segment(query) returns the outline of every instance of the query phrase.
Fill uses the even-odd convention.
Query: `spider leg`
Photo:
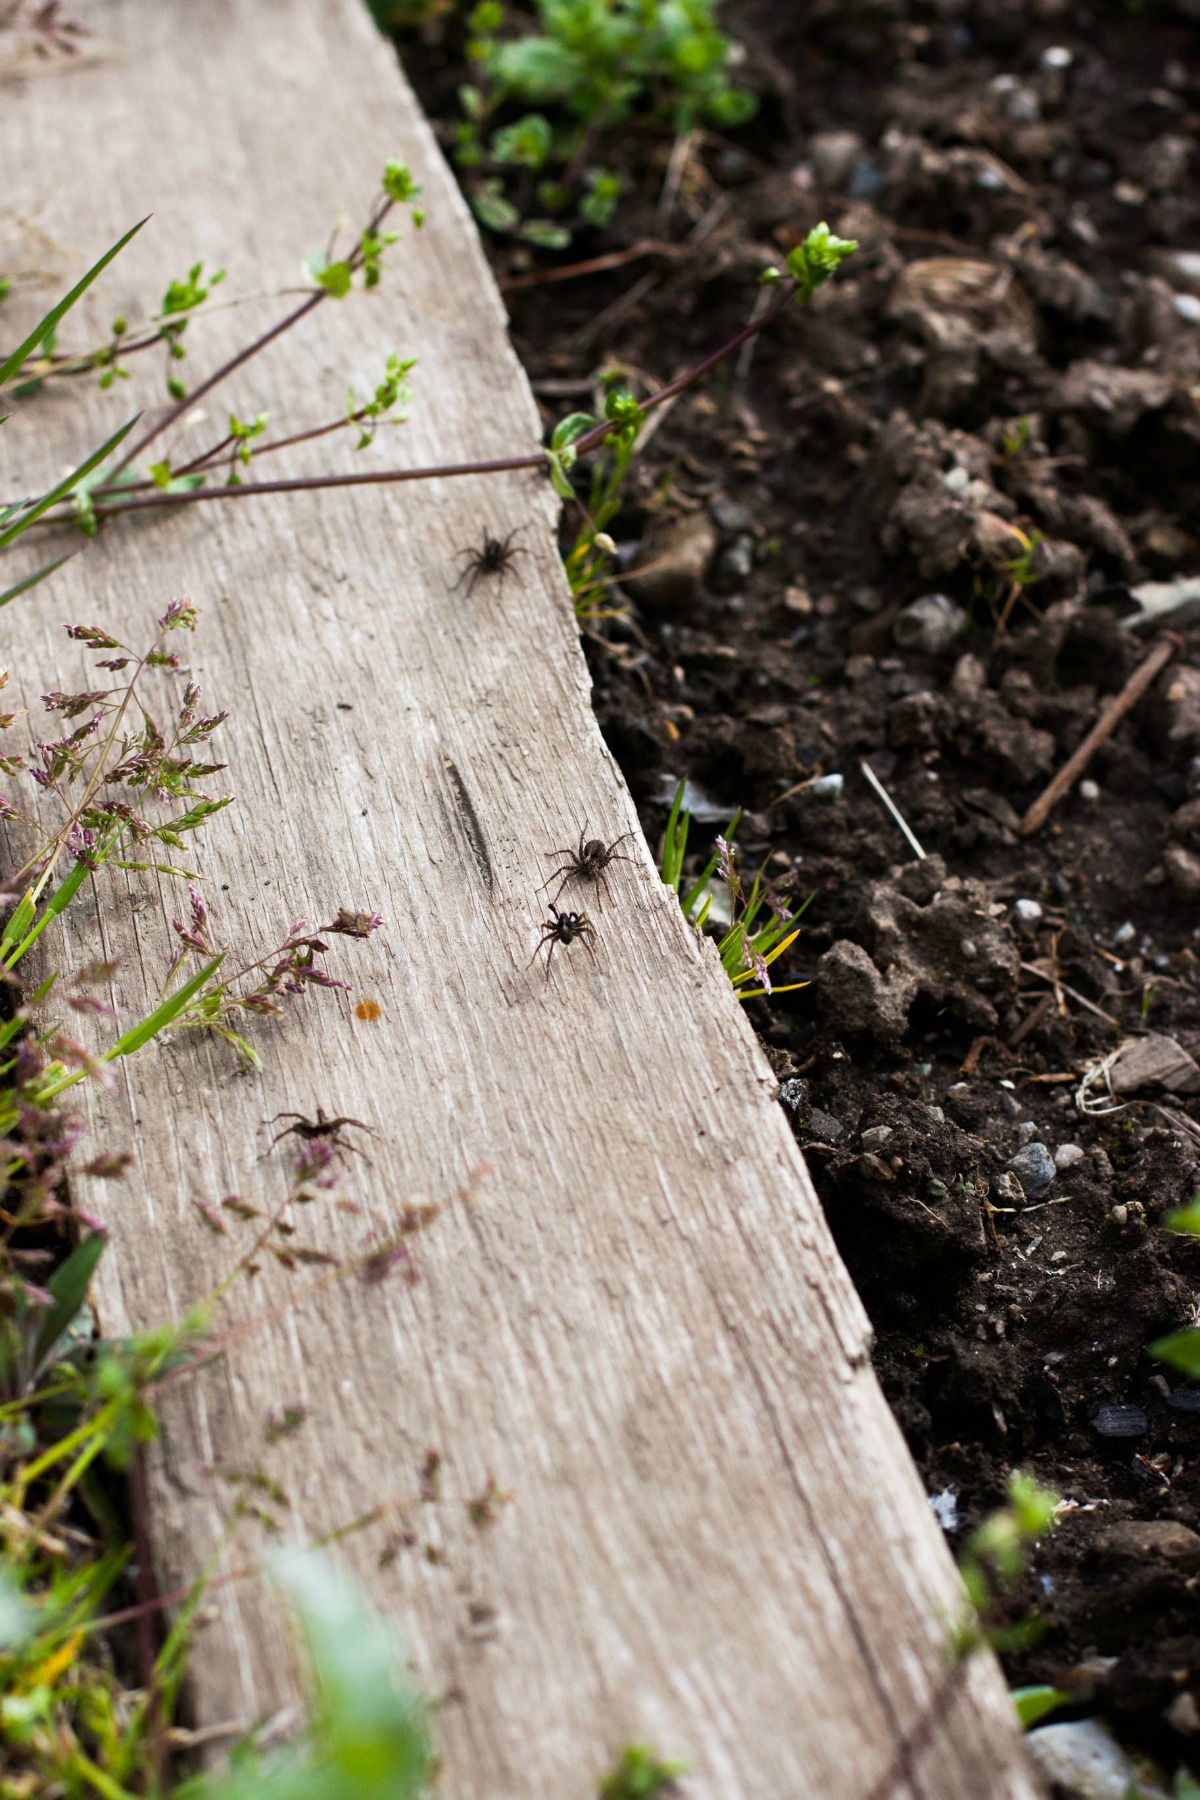
[[[587,948],[594,961],[596,954],[593,941],[597,935],[589,920],[578,934]]]
[[[543,926],[542,935],[528,964],[527,968],[532,966],[546,943],[553,940],[555,936],[553,929],[547,926]]]
[[[545,969],[545,979],[548,985],[550,969],[554,951],[559,939],[552,935],[550,939],[550,947],[547,955],[547,959]]]

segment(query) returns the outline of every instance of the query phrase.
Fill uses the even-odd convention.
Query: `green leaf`
[[[382,182],[383,191],[390,200],[398,203],[410,200],[420,193],[421,189],[414,181],[407,165],[392,158],[385,166]]]
[[[551,481],[556,492],[562,499],[571,500],[574,496],[574,492],[566,471],[571,467],[576,459],[573,446],[567,446],[561,452],[548,447],[544,452],[548,462]]]
[[[344,298],[350,291],[352,283],[352,273],[349,263],[344,260],[325,265],[316,275],[317,282],[330,296],[339,299]]]
[[[496,130],[492,135],[490,149],[494,161],[501,164],[511,164],[537,171],[544,165],[550,153],[553,135],[551,125],[544,115],[534,113],[526,115],[513,123]]]
[[[495,178],[489,178],[469,196],[471,206],[477,217],[487,228],[502,233],[512,230],[520,221],[519,209],[504,197],[500,181]]]
[[[55,1304],[43,1317],[34,1344],[33,1378],[52,1360],[54,1352],[62,1337],[85,1304],[91,1281],[108,1241],[101,1233],[93,1233],[76,1247],[45,1285]]]
[[[596,422],[593,415],[583,412],[575,412],[560,421],[552,433],[551,447],[556,450],[561,450],[572,444],[593,427]]]
[[[54,504],[66,497],[79,482],[116,449],[136,424],[140,414],[131,419],[70,474],[64,477],[46,494],[29,506],[16,522],[0,533],[0,550],[2,550]]]
[[[810,230],[803,242],[795,247],[787,256],[787,267],[798,284],[797,299],[802,303],[807,302],[815,290],[832,276],[844,260],[858,250],[857,240],[842,239],[834,234],[826,223],[821,222]]]
[[[20,942],[29,929],[36,915],[36,908],[32,890],[28,890],[21,898],[5,926],[0,943],[0,959],[4,958],[12,946]]]
[[[143,227],[150,215],[146,216],[112,245],[87,273],[50,312],[46,314],[33,331],[0,367],[0,388],[12,379],[28,358],[57,326],[107,266]]]
[[[1200,1328],[1190,1328],[1162,1337],[1149,1345],[1150,1353],[1158,1359],[1180,1370],[1192,1380],[1200,1380]]]
[[[224,959],[224,951],[208,963],[178,990],[138,1024],[120,1038],[103,1056],[102,1060],[110,1061],[118,1057],[132,1054],[173,1022],[218,969]]]
[[[1047,1685],[1031,1685],[1011,1690],[1010,1696],[1014,1704],[1018,1719],[1023,1730],[1028,1730],[1044,1716],[1070,1700],[1071,1696],[1063,1690]]]
[[[1170,1231],[1200,1236],[1200,1196],[1197,1196],[1187,1207],[1175,1210],[1168,1214],[1163,1221],[1164,1228]]]
[[[521,240],[547,250],[558,250],[567,247],[571,241],[571,233],[568,228],[545,219],[528,219],[520,225],[517,234]]]

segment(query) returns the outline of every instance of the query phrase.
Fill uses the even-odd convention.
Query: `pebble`
[[[1015,901],[1012,911],[1015,924],[1022,929],[1029,929],[1037,925],[1043,918],[1043,907],[1034,899],[1020,898]]]
[[[893,1128],[886,1125],[879,1125],[868,1129],[861,1134],[861,1146],[864,1151],[878,1151],[891,1139],[894,1134]]]
[[[719,496],[712,503],[710,510],[713,521],[721,531],[731,534],[752,533],[755,527],[754,515],[749,507],[726,496]]]
[[[815,796],[828,800],[835,799],[841,795],[844,785],[844,777],[841,773],[835,772],[818,778],[812,782],[808,791]]]
[[[928,1496],[929,1503],[943,1531],[948,1534],[957,1531],[959,1526],[958,1497],[953,1489],[947,1488],[938,1493]]]
[[[1136,936],[1136,927],[1129,921],[1125,921],[1115,929],[1112,935],[1112,943],[1116,946],[1123,946],[1132,942]]]
[[[1041,1726],[1028,1733],[1024,1741],[1038,1771],[1060,1800],[1167,1800],[1165,1787],[1133,1761],[1103,1722],[1093,1718]]]
[[[1200,1412],[1200,1389],[1193,1388],[1179,1391],[1170,1395],[1167,1402],[1168,1406],[1173,1410],[1187,1412]]]
[[[1148,1427],[1147,1415],[1141,1407],[1133,1404],[1109,1404],[1101,1407],[1092,1420],[1095,1430],[1103,1437],[1115,1439],[1131,1439],[1143,1436]]]
[[[1111,1222],[1119,1226],[1124,1226],[1128,1220],[1128,1207],[1123,1203],[1117,1203],[1112,1206],[1108,1215]]]
[[[1021,1110],[1020,1104],[1013,1093],[1007,1092],[1002,1092],[1000,1100],[1001,1108],[1005,1115],[1012,1118],[1019,1118]]]
[[[893,637],[900,648],[918,651],[922,654],[936,656],[948,651],[966,632],[969,622],[967,614],[945,595],[935,593],[921,596],[902,609],[893,626]]]
[[[1189,324],[1195,324],[1200,323],[1200,298],[1195,295],[1185,293],[1174,295],[1173,300],[1174,308],[1177,314]]]
[[[1009,1160],[1008,1169],[1018,1177],[1027,1196],[1036,1199],[1041,1198],[1048,1190],[1054,1180],[1056,1171],[1053,1157],[1045,1145],[1039,1142],[1030,1142],[1020,1149]]]
[[[748,536],[741,536],[721,551],[717,559],[714,572],[715,583],[723,589],[736,588],[743,584],[753,572],[754,560],[754,540]]]
[[[992,1200],[998,1206],[1018,1210],[1023,1208],[1026,1200],[1025,1191],[1017,1175],[1010,1171],[1005,1171],[992,1178],[990,1186]]]
[[[1023,1120],[1017,1127],[1017,1140],[1020,1147],[1026,1146],[1037,1137],[1039,1128],[1033,1121]]]
[[[643,540],[639,553],[639,562],[645,565],[644,571],[635,568],[624,580],[639,603],[668,610],[688,607],[699,593],[707,566],[716,546],[716,531],[706,513],[698,512],[650,529]]]
[[[1056,1169],[1060,1172],[1072,1167],[1085,1160],[1086,1153],[1082,1147],[1073,1143],[1066,1143],[1059,1146],[1054,1153],[1054,1161]]]
[[[1099,802],[1101,795],[1100,786],[1092,779],[1083,779],[1079,785],[1079,793],[1082,800],[1089,805],[1093,805]]]

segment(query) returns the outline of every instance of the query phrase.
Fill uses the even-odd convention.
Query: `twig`
[[[1041,969],[1037,965],[1022,961],[1018,966],[1021,970],[1049,983],[1056,988],[1067,994],[1079,1004],[1113,1027],[1120,1029],[1120,1021],[1079,992],[1060,980],[1057,976]]]
[[[926,860],[926,853],[886,789],[866,759],[860,759],[860,769],[900,829],[918,860]]]
[[[660,256],[673,261],[687,255],[689,246],[666,243],[653,239],[643,239],[623,251],[612,252],[575,263],[530,272],[505,278],[498,283],[502,294],[532,287],[567,281],[607,271],[648,256]]]
[[[1101,714],[1095,725],[1026,813],[1019,826],[1020,836],[1029,836],[1040,828],[1054,808],[1083,773],[1097,750],[1113,733],[1120,722],[1139,700],[1181,645],[1180,638],[1167,633],[1160,639]]]

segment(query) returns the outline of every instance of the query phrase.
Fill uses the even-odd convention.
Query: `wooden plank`
[[[690,1797],[1032,1795],[1001,1679],[987,1658],[949,1670],[945,1629],[957,1592],[948,1554],[867,1360],[867,1323],[837,1258],[761,1053],[709,945],[693,938],[643,846],[614,872],[593,965],[577,945],[547,979],[533,967],[546,852],[579,832],[637,830],[632,804],[599,736],[553,534],[555,504],[543,480],[527,475],[194,508],[106,533],[36,598],[6,612],[9,659],[29,695],[87,678],[59,621],[92,618],[139,640],[169,598],[186,590],[205,612],[194,660],[209,702],[233,709],[224,744],[239,799],[206,833],[217,927],[234,945],[266,949],[292,917],[368,906],[388,921],[347,971],[383,1010],[372,1026],[335,995],[262,1029],[266,1074],[239,1078],[224,1045],[189,1035],[124,1066],[119,1091],[90,1101],[98,1141],[134,1149],[134,1172],[99,1203],[115,1234],[101,1302],[109,1330],[176,1317],[226,1272],[228,1245],[199,1229],[191,1202],[236,1192],[266,1208],[285,1192],[278,1158],[257,1161],[262,1121],[283,1108],[351,1114],[376,1126],[371,1163],[346,1175],[364,1214],[307,1210],[304,1239],[351,1257],[415,1195],[450,1202],[419,1248],[419,1284],[336,1285],[241,1341],[226,1360],[171,1391],[151,1478],[159,1580],[168,1589],[194,1575],[219,1538],[231,1491],[219,1473],[257,1460],[268,1415],[303,1404],[306,1427],[269,1452],[268,1467],[290,1495],[289,1531],[317,1536],[391,1501],[443,1557],[407,1551],[380,1568],[380,1531],[349,1538],[343,1554],[403,1628],[424,1688],[438,1698],[446,1794],[487,1800],[584,1797],[625,1742],[644,1738],[690,1764]],[[320,311],[208,404],[211,419],[268,405],[290,430],[330,415],[348,382],[373,383],[389,347],[420,354],[411,423],[366,456],[419,462],[522,452],[539,427],[471,221],[393,59],[354,0],[89,0],[73,9],[94,32],[86,62],[5,90],[0,127],[10,232],[44,276],[74,275],[138,215],[155,213],[91,310],[99,330],[118,306],[134,316],[198,255],[230,268],[230,293],[287,285],[337,215],[360,219],[386,155],[404,156],[422,181],[430,222],[392,254],[395,271],[378,293]],[[222,1587],[193,1662],[202,1722],[266,1718],[294,1698],[288,1631],[262,1584]],[[179,890],[110,872],[66,934],[70,958],[118,955],[121,1015],[132,1019],[158,986]],[[5,491],[27,491],[115,412],[115,398],[42,398],[0,435]],[[453,593],[454,556],[486,527],[525,531],[519,579]],[[238,347],[267,306],[218,313],[189,338],[198,372]],[[292,1291],[283,1274],[234,1290],[233,1316],[254,1318]],[[514,1496],[490,1530],[474,1529],[465,1510],[490,1475]],[[444,1455],[444,1502],[415,1504],[428,1445]],[[329,446],[295,456],[298,473],[329,466]],[[247,1527],[226,1554],[237,1565],[261,1543]],[[474,1204],[449,1200],[485,1164]]]

